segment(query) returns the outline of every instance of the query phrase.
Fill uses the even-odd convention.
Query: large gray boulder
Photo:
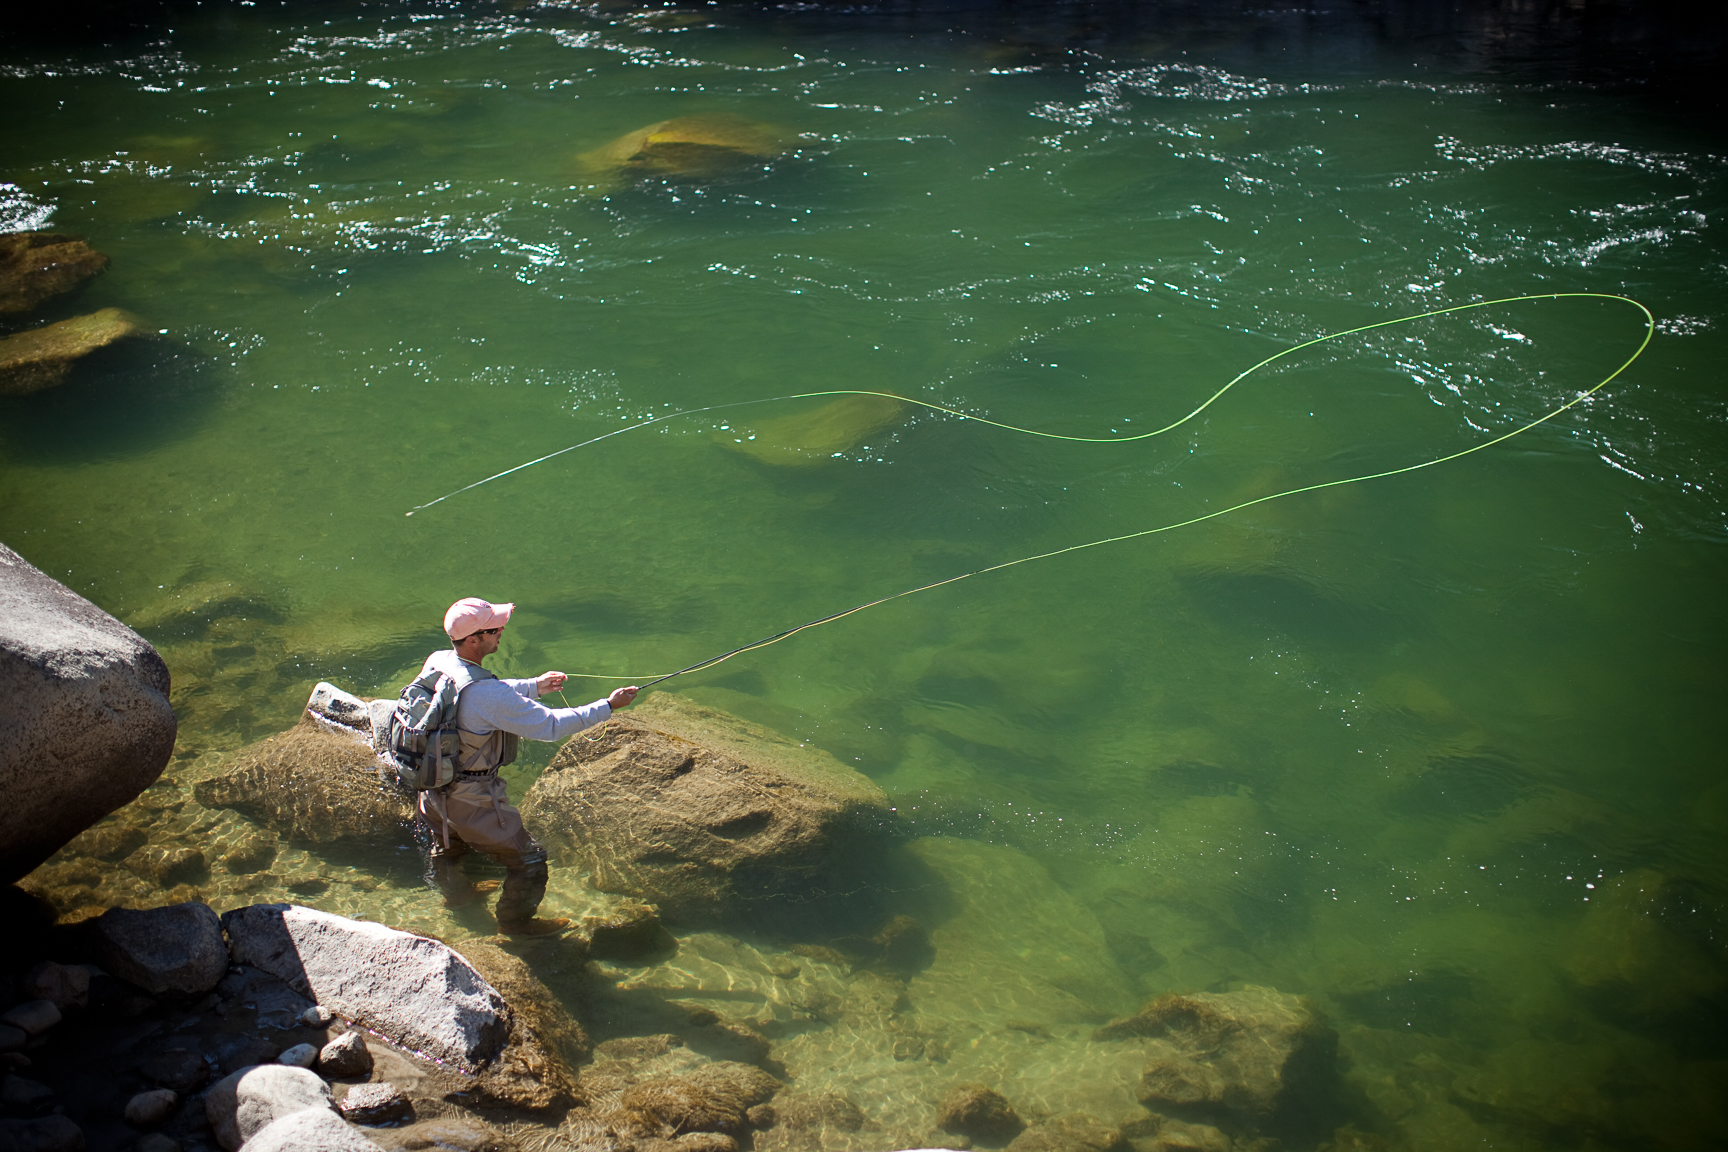
[[[231,1152],[280,1119],[308,1110],[325,1112],[336,1120],[331,1089],[315,1073],[303,1068],[272,1064],[244,1067],[213,1085],[205,1095],[205,1113],[219,1143]]]
[[[89,928],[100,964],[106,971],[153,994],[168,992],[199,993],[213,989],[223,978],[228,968],[228,956],[220,921],[212,909],[202,902],[189,902],[145,910],[112,908],[94,920]]]
[[[467,1071],[497,1059],[510,1035],[512,1019],[504,998],[468,961],[440,941],[304,907],[282,904],[241,907],[222,916],[234,962],[255,966],[284,981],[297,992],[401,1046]]]
[[[523,809],[536,833],[570,850],[600,888],[654,902],[668,922],[704,923],[789,907],[786,896],[857,888],[845,879],[880,855],[875,840],[888,820],[886,797],[874,783],[823,752],[713,708],[662,692],[628,714],[613,717],[597,734],[568,741],[524,799]],[[808,904],[798,904],[800,916],[811,914]]]
[[[11,883],[31,871],[72,838],[136,796],[157,779],[172,753],[177,726],[169,701],[169,673],[160,655],[141,636],[30,564],[10,548],[0,545],[0,727],[7,735],[0,743],[0,791],[7,799],[0,807],[0,883]]]

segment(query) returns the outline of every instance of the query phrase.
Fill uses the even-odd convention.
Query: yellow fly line
[[[991,420],[934,403],[893,393],[851,389],[817,391],[689,409],[647,419],[520,464],[409,510],[409,516],[469,491],[566,453],[636,429],[692,415],[748,405],[846,395],[879,396],[1020,434],[1080,443],[1127,443],[1162,435],[1190,422],[1252,374],[1306,349],[1362,333],[1439,316],[1502,305],[1550,299],[1590,299],[1616,301],[1635,307],[1645,320],[1643,338],[1628,357],[1600,381],[1551,410],[1511,430],[1467,448],[1412,464],[1273,492],[1183,520],[1013,559],[887,595],[792,627],[673,672],[647,679],[644,688],[671,678],[715,666],[738,655],[775,644],[801,632],[897,600],[994,572],[1071,553],[1173,531],[1286,497],[1406,474],[1457,460],[1505,442],[1547,422],[1577,406],[1625,372],[1645,351],[1655,332],[1655,316],[1639,301],[1619,294],[1595,292],[1560,292],[1507,297],[1452,306],[1367,324],[1300,342],[1261,360],[1235,376],[1188,413],[1162,427],[1138,434],[1095,437],[1057,434]],[[570,672],[573,677],[629,681],[639,677]]]

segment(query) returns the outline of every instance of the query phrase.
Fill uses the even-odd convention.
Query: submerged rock
[[[106,269],[110,261],[106,255],[89,247],[84,238],[48,232],[15,232],[0,235],[0,314],[30,312],[46,300],[75,290]]]
[[[897,423],[903,416],[906,404],[890,397],[871,395],[842,396],[812,411],[759,422],[742,437],[729,432],[714,433],[717,443],[769,465],[784,467],[807,467],[820,464],[853,450]]]
[[[570,1103],[577,1097],[575,1064],[588,1057],[589,1043],[585,1033],[523,960],[484,940],[463,942],[459,951],[501,995],[510,1008],[509,1033],[499,1056],[490,1065],[480,1085],[480,1092],[493,1102],[534,1110],[547,1109]]]
[[[566,743],[522,803],[530,822],[543,836],[569,848],[600,888],[655,902],[670,922],[716,921],[741,913],[767,898],[834,888],[840,876],[863,864],[864,848],[885,816],[886,798],[872,782],[820,751],[668,693],[651,697],[638,712],[613,718],[595,734]]]
[[[170,674],[158,653],[137,634],[0,544],[0,722],[8,733],[0,754],[0,787],[7,799],[0,811],[0,884],[16,881],[105,815],[136,797],[159,776],[173,749],[177,725],[168,699]]]
[[[283,835],[319,845],[354,839],[372,845],[404,840],[414,816],[412,801],[381,766],[370,745],[359,732],[322,723],[308,712],[294,728],[249,746],[235,755],[228,772],[197,783],[193,797],[206,808],[229,808]]]
[[[1136,1015],[1109,1023],[1093,1033],[1096,1041],[1144,1039],[1150,1061],[1142,1077],[1139,1098],[1148,1108],[1187,1119],[1230,1118],[1250,1122],[1262,1122],[1300,1095],[1312,1094],[1335,1078],[1336,1034],[1318,1020],[1302,998],[1251,985],[1239,991],[1223,993],[1166,994],[1148,1004]]]
[[[1024,1122],[1005,1098],[982,1084],[964,1083],[955,1086],[945,1096],[938,1107],[936,1122],[942,1130],[967,1136],[990,1145],[1006,1144],[1020,1134],[1025,1127]]]
[[[653,1076],[625,1088],[605,1120],[618,1133],[627,1137],[670,1139],[682,1133],[702,1132],[735,1135],[748,1131],[750,1108],[769,1102],[781,1086],[779,1081],[757,1067],[729,1062],[715,1062],[688,1073]]]
[[[1071,1114],[1041,1122],[1020,1133],[1008,1146],[1008,1152],[1128,1152],[1130,1144],[1120,1129],[1105,1124],[1093,1117],[1082,1114]]]
[[[630,181],[651,178],[716,179],[739,175],[757,168],[786,149],[792,137],[780,128],[732,114],[720,113],[675,118],[632,131],[599,148],[578,155],[577,166],[591,190],[607,192]]]
[[[76,361],[121,339],[147,331],[136,316],[116,308],[107,308],[97,312],[0,338],[0,395],[26,395],[62,384]]]

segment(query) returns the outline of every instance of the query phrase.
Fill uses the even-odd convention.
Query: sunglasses
[[[495,635],[500,634],[503,630],[502,626],[497,628],[481,629],[472,634],[476,635]]]

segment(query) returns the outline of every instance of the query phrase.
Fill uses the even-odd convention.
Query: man
[[[566,918],[545,919],[534,916],[548,883],[547,851],[527,832],[518,809],[509,803],[506,785],[497,773],[500,765],[514,760],[518,738],[558,741],[606,720],[614,710],[629,705],[640,690],[634,686],[616,689],[606,698],[580,707],[553,709],[538,703],[538,696],[563,688],[567,674],[551,670],[534,679],[501,679],[482,667],[482,661],[498,649],[501,634],[516,606],[470,597],[455,602],[446,613],[443,626],[454,647],[430,654],[420,674],[436,670],[452,676],[460,689],[456,717],[461,746],[455,780],[443,789],[419,793],[418,810],[432,838],[430,879],[444,891],[447,906],[468,904],[495,885],[474,886],[461,871],[461,858],[476,850],[507,868],[495,914],[501,931],[517,935],[547,935],[569,926]]]

